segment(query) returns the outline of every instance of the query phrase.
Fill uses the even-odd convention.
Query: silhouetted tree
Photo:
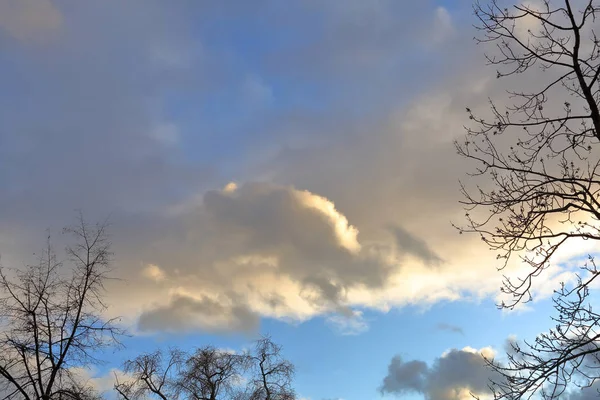
[[[65,229],[65,233],[73,235],[76,243],[66,249],[71,269],[58,260],[48,238],[48,244],[37,265],[30,266],[23,270],[0,268],[0,392],[4,393],[5,399],[44,400],[66,399],[81,400],[95,398],[93,390],[80,382],[73,368],[86,366],[98,362],[93,353],[101,347],[118,344],[118,335],[123,333],[113,325],[114,320],[105,320],[102,315],[105,308],[102,298],[111,260],[110,243],[107,237],[105,224],[89,226],[80,215],[78,226]]]
[[[290,400],[295,399],[295,393],[291,386],[294,370],[293,364],[284,358],[281,353],[281,346],[275,344],[268,336],[262,338],[256,342],[254,350],[248,356],[251,362],[252,374],[250,385],[250,400]]]
[[[243,355],[238,355],[234,353],[219,350],[211,346],[198,349],[186,360],[176,383],[179,392],[185,398],[199,400],[216,400],[233,397],[236,386],[241,385],[241,376],[246,366],[247,358]]]
[[[596,34],[599,7],[596,1],[547,0],[505,7],[503,2],[492,0],[484,4],[477,2],[473,10],[480,23],[478,42],[496,45],[487,56],[488,63],[498,67],[497,78],[528,76],[521,87],[539,84],[533,90],[523,89],[509,92],[513,104],[503,108],[491,101],[491,119],[485,119],[467,108],[471,122],[464,142],[456,144],[459,154],[479,164],[471,176],[476,186],[461,184],[465,198],[467,227],[459,227],[460,232],[476,232],[491,249],[497,251],[501,270],[515,257],[530,267],[524,275],[514,278],[505,277],[502,290],[509,298],[501,307],[513,308],[518,304],[530,301],[533,282],[552,262],[557,251],[567,243],[577,239],[600,240],[600,113],[599,109],[600,41]],[[588,297],[591,284],[599,273],[591,258],[573,286],[563,286],[554,296],[557,327],[539,336],[534,343],[513,344],[507,363],[502,365],[490,360],[490,366],[503,374],[503,380],[491,384],[496,398],[515,399],[538,394],[545,398],[558,398],[574,384],[590,385],[600,376],[592,366],[597,363],[598,315],[592,312]]]

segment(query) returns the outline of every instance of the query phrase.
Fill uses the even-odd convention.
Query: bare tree
[[[124,365],[124,372],[131,375],[132,379],[124,382],[119,382],[117,376],[114,388],[121,397],[126,400],[130,400],[146,398],[150,395],[163,400],[175,399],[177,396],[177,374],[184,357],[183,353],[176,349],[169,349],[166,359],[162,351],[154,351],[156,352],[141,355],[132,360],[126,361]]]
[[[458,153],[478,164],[470,178],[475,185],[461,184],[465,199],[467,227],[459,227],[460,232],[475,232],[494,251],[501,262],[500,269],[504,269],[510,260],[520,261],[529,267],[524,275],[505,279],[502,291],[508,295],[508,300],[499,306],[509,308],[530,301],[534,280],[551,265],[559,249],[577,240],[600,240],[600,142],[599,78],[600,74],[600,40],[596,34],[599,6],[595,0],[544,0],[527,5],[519,4],[507,8],[497,0],[474,4],[475,14],[480,21],[478,42],[495,45],[487,56],[488,63],[497,67],[497,78],[513,77],[522,89],[509,91],[513,104],[504,108],[491,101],[491,118],[487,119],[466,108],[471,122],[464,142],[456,144]],[[490,360],[490,365],[505,377],[492,385],[496,398],[514,399],[539,395],[545,398],[559,398],[576,383],[590,385],[600,376],[589,362],[597,357],[598,317],[591,310],[588,296],[591,284],[599,273],[591,259],[576,276],[576,283],[557,290],[554,300],[558,315],[556,328],[538,337],[534,343],[514,344],[505,366]]]
[[[292,400],[296,398],[294,391],[291,386],[294,370],[293,364],[284,358],[281,353],[282,348],[273,342],[270,337],[266,336],[256,342],[254,351],[248,354],[250,360],[253,373],[250,383],[250,400]]]
[[[217,400],[234,396],[235,387],[241,383],[241,377],[245,368],[247,360],[245,356],[217,349],[211,346],[207,346],[196,350],[186,361],[177,381],[177,387],[184,398],[199,400]]]
[[[87,399],[93,397],[91,388],[81,384],[72,368],[85,366],[99,362],[93,352],[105,346],[118,344],[118,335],[123,333],[113,325],[114,320],[104,320],[102,313],[106,307],[102,300],[111,258],[110,245],[106,232],[106,223],[90,227],[81,216],[76,227],[65,229],[65,233],[75,236],[75,244],[66,249],[71,269],[58,260],[48,238],[48,246],[40,258],[40,263],[23,270],[0,268],[0,391],[4,391],[6,399],[43,400],[66,399]]]

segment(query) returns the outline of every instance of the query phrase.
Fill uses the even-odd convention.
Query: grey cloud
[[[413,360],[405,363],[400,356],[395,356],[388,367],[388,375],[384,378],[381,390],[385,393],[389,393],[402,394],[408,392],[423,392],[425,389],[428,370],[427,364],[422,361]]]
[[[260,320],[259,316],[250,310],[242,302],[225,306],[220,302],[204,297],[198,300],[184,295],[175,295],[166,306],[160,306],[142,313],[138,322],[138,328],[142,331],[172,331],[170,332],[201,330],[211,332],[255,332],[258,328]]]
[[[351,315],[352,313],[348,307],[339,306],[340,299],[344,299],[345,290],[341,285],[333,283],[329,280],[321,276],[309,276],[303,280],[303,283],[309,287],[315,287],[319,292],[320,296],[314,300],[319,300],[323,305],[332,304],[337,306],[338,311],[345,315]]]
[[[430,371],[430,381],[428,389],[432,396],[438,395],[441,399],[449,388],[467,388],[475,393],[481,393],[487,391],[490,379],[497,375],[487,368],[484,360],[481,355],[466,351],[453,349],[446,355],[436,360]]]
[[[436,327],[436,329],[444,331],[447,331],[464,335],[464,332],[462,328],[458,326],[446,323],[439,323]]]
[[[338,247],[333,230],[322,215],[302,205],[295,195],[292,189],[268,184],[250,183],[242,186],[234,197],[218,191],[209,191],[204,196],[204,204],[209,219],[213,222],[218,233],[232,237],[239,237],[238,246],[254,249],[258,252],[271,250],[280,251],[282,245],[290,246],[286,250],[306,253],[308,257],[326,258],[339,256],[343,257],[344,251]],[[317,264],[306,268],[321,268]]]
[[[442,263],[443,261],[428,245],[426,241],[420,238],[415,236],[406,230],[399,226],[395,226],[390,228],[394,236],[396,243],[400,250],[408,254],[410,254],[420,259],[426,264],[435,265]]]
[[[487,392],[490,379],[499,378],[494,372],[487,368],[483,357],[479,354],[469,351],[453,349],[438,358],[429,366],[422,361],[416,360],[405,362],[398,356],[394,357],[389,365],[387,374],[380,389],[382,393],[394,394],[399,395],[413,392],[423,394],[427,400],[451,400],[456,398],[460,392],[466,390],[479,395]]]
[[[370,286],[381,286],[391,271],[389,267],[375,258],[356,256],[341,245],[331,222],[324,213],[306,205],[298,197],[298,193],[295,188],[263,183],[248,183],[240,187],[233,196],[219,191],[210,191],[203,197],[207,221],[211,223],[211,228],[216,236],[213,240],[218,243],[226,243],[230,255],[241,255],[250,252],[267,255],[277,255],[280,259],[280,267],[283,272],[307,284],[317,286],[324,299],[332,301],[341,298],[345,286],[356,284],[364,284]],[[217,255],[224,258],[227,254],[225,250]]]

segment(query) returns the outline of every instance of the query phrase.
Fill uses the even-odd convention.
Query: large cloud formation
[[[200,204],[190,203],[170,210],[169,219],[178,220],[177,227],[185,229],[172,235],[161,235],[153,245],[156,251],[145,251],[150,262],[139,272],[152,284],[171,291],[168,304],[159,304],[142,314],[139,324],[141,330],[150,330],[167,327],[176,330],[180,328],[198,326],[210,330],[218,330],[225,326],[231,329],[246,330],[256,326],[256,314],[304,319],[316,313],[334,311],[350,318],[355,314],[350,308],[349,290],[356,288],[381,289],[400,261],[400,256],[393,244],[386,246],[359,243],[359,232],[335,207],[329,200],[309,192],[265,183],[251,183],[240,186],[230,183],[223,190],[206,192]],[[220,322],[208,321],[224,317]],[[163,249],[172,249],[167,254]]]
[[[488,95],[504,92],[474,55],[469,21],[460,20],[464,10],[453,12],[428,1],[358,0],[334,2],[240,2],[184,2],[168,6],[157,0],[85,2],[71,8],[58,0],[30,1],[8,1],[0,5],[1,84],[0,99],[0,249],[3,265],[22,265],[39,245],[47,227],[55,231],[71,220],[74,209],[81,208],[92,221],[111,214],[117,280],[108,286],[109,311],[123,316],[141,331],[252,331],[264,316],[294,322],[326,314],[329,325],[347,334],[368,330],[363,314],[366,309],[386,310],[410,304],[426,307],[438,301],[478,298],[496,293],[500,276],[493,273],[493,256],[474,238],[459,237],[449,223],[463,218],[456,182],[466,169],[454,152],[452,140],[463,134],[464,106],[483,107]],[[256,26],[268,14],[268,29]],[[272,41],[281,37],[289,41],[284,47]],[[237,29],[226,29],[234,19]]]

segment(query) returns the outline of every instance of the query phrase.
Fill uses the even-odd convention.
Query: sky
[[[494,256],[477,237],[458,234],[451,224],[464,222],[459,183],[471,166],[457,155],[452,141],[463,136],[467,107],[485,112],[488,97],[505,99],[506,82],[496,80],[494,68],[485,67],[484,47],[475,45],[471,1],[340,0],[170,1],[149,0],[78,2],[58,0],[7,0],[0,2],[0,246],[2,265],[19,267],[35,261],[34,252],[42,247],[49,229],[58,248],[65,244],[59,230],[74,221],[79,209],[91,222],[109,217],[116,280],[107,284],[107,317],[120,316],[131,336],[124,339],[125,350],[101,354],[106,362],[85,372],[102,391],[111,389],[111,372],[139,353],[175,345],[188,349],[209,344],[240,351],[261,334],[269,334],[296,366],[295,389],[301,398],[359,400],[393,398],[446,400],[468,398],[468,390],[483,394],[489,377],[480,354],[502,354],[510,337],[530,338],[550,327],[552,288],[566,276],[566,262],[588,249],[571,249],[559,255],[557,265],[538,280],[532,304],[510,313],[496,309],[501,279]]]

